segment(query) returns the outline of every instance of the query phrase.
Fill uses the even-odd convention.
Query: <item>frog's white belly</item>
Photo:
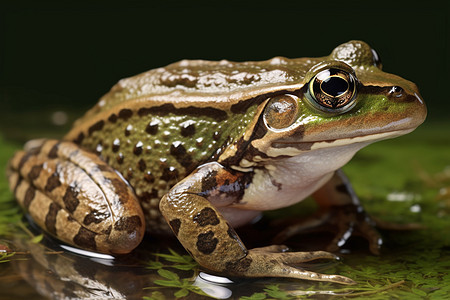
[[[371,142],[361,142],[348,145],[318,149],[306,152],[301,155],[275,161],[268,163],[265,169],[256,169],[251,185],[246,191],[243,198],[240,202],[234,204],[230,207],[246,210],[253,210],[260,211],[276,209],[292,205],[306,198],[326,183],[333,175],[335,171],[343,166],[353,157],[356,152]]]

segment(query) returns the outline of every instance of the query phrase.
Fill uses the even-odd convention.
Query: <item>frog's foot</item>
[[[228,273],[233,274],[233,270],[236,270],[236,275],[251,277],[283,277],[317,281],[324,281],[345,284],[355,284],[355,281],[347,277],[338,275],[330,275],[318,273],[306,270],[297,266],[299,264],[319,259],[337,259],[337,256],[331,253],[323,251],[307,252],[292,252],[276,253],[263,251],[262,248],[254,250],[250,250],[244,259],[228,263],[227,268]],[[269,246],[268,248],[264,247],[270,251],[275,250]]]
[[[274,238],[274,243],[280,243],[297,234],[313,229],[314,231],[327,230],[335,233],[335,236],[328,246],[327,251],[335,252],[345,245],[351,236],[360,236],[364,238],[368,241],[370,250],[374,255],[379,255],[382,239],[376,228],[376,222],[365,212],[361,206],[357,206],[352,204],[347,205],[333,206],[321,212],[313,218],[310,218],[295,224],[289,226]]]

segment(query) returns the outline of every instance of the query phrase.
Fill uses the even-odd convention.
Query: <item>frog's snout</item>
[[[427,114],[427,110],[426,105],[416,86],[414,90],[408,92],[403,90],[399,91],[392,91],[398,87],[394,87],[391,91],[392,93],[391,98],[395,98],[398,97],[400,101],[408,102],[409,106],[407,110],[410,121],[411,127],[417,127],[425,121]],[[395,93],[399,93],[398,95]]]

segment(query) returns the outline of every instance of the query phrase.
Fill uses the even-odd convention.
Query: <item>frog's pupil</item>
[[[333,97],[337,97],[341,95],[347,91],[349,87],[348,82],[344,79],[340,77],[336,76],[331,76],[326,79],[322,82],[321,87],[322,91],[329,95]]]

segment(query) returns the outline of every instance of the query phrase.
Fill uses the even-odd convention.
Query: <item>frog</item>
[[[341,169],[362,148],[374,142],[407,134],[424,122],[426,115],[426,106],[415,84],[399,76],[382,71],[382,63],[376,51],[363,41],[352,40],[336,47],[329,56],[298,58],[275,57],[264,61],[234,62],[230,61],[184,60],[121,80],[75,123],[70,131],[60,140],[44,139],[30,141],[11,158],[8,167],[9,185],[20,205],[38,226],[63,243],[95,252],[122,255],[129,253],[139,245],[147,232],[156,236],[173,235],[202,267],[214,273],[240,277],[281,277],[354,285],[354,280],[344,276],[318,273],[298,265],[302,263],[323,259],[338,260],[336,252],[354,235],[360,235],[368,241],[370,251],[377,254],[383,242],[374,221],[363,208],[353,188]],[[330,223],[336,232],[328,248],[316,251],[291,251],[281,243],[248,250],[236,231],[238,227],[251,223],[263,212],[291,206],[312,195],[320,208],[316,220],[298,228]],[[289,227],[280,234],[286,238],[298,230]]]

